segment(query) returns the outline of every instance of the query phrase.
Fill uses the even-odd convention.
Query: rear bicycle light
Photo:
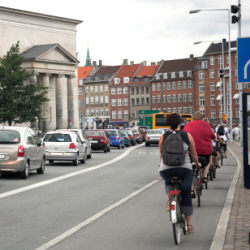
[[[25,149],[23,145],[21,145],[20,147],[19,145],[18,152],[18,157],[24,157],[25,155]]]
[[[171,210],[175,210],[175,204],[171,204]]]
[[[70,143],[69,149],[75,149],[76,147],[75,143]]]
[[[170,193],[170,195],[178,195],[179,191],[178,193],[178,190],[171,190]]]

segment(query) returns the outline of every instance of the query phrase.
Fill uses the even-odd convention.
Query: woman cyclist
[[[173,132],[169,131],[162,135],[159,142],[160,156],[160,160],[159,171],[161,176],[165,181],[166,188],[166,192],[168,196],[168,202],[167,211],[170,211],[170,203],[171,198],[169,192],[174,188],[173,184],[167,181],[169,177],[179,177],[183,178],[182,182],[180,183],[180,187],[182,196],[181,205],[181,209],[186,218],[188,227],[188,234],[192,234],[194,228],[191,223],[191,218],[193,210],[192,203],[191,193],[191,189],[193,177],[192,164],[191,166],[190,160],[187,149],[189,149],[189,153],[191,156],[197,167],[201,167],[200,163],[198,162],[198,158],[196,153],[194,141],[191,135],[188,133],[180,130],[181,122],[181,118],[179,114],[174,113],[168,116],[166,125],[171,127],[172,131],[176,131],[176,133],[179,133],[183,141],[183,147],[185,151],[187,151],[185,158],[185,164],[178,166],[173,166],[164,164],[162,159],[162,155],[163,143],[168,136]]]

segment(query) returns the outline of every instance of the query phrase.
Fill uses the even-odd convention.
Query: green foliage
[[[48,88],[42,85],[37,83],[33,84],[25,84],[24,82],[29,79],[32,74],[28,72],[21,67],[23,61],[23,57],[19,54],[20,50],[19,46],[19,42],[15,43],[17,44],[11,46],[10,50],[0,59],[0,122],[4,123],[7,122],[11,126],[12,122],[19,123],[28,122],[32,122],[36,121],[36,117],[40,117],[42,111],[41,107],[44,102],[49,101],[45,96],[48,92]]]

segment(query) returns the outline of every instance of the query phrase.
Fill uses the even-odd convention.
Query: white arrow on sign
[[[250,60],[247,60],[249,61],[245,64],[244,69],[244,79],[247,79],[247,73],[248,65],[250,64]]]

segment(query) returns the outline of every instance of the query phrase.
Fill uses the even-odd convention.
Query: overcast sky
[[[47,14],[81,20],[84,22],[77,26],[77,45],[78,57],[81,67],[85,65],[87,46],[87,41],[89,41],[90,55],[92,61],[103,60],[103,64],[108,65],[120,65],[124,59],[138,63],[145,61],[156,62],[162,59],[167,60],[171,59],[186,58],[191,54],[197,57],[201,56],[209,45],[209,43],[205,43],[198,45],[192,45],[196,41],[215,41],[224,38],[228,39],[228,12],[224,11],[202,12],[190,15],[188,10],[199,9],[229,9],[231,5],[237,5],[239,0],[124,0],[76,0],[66,1],[44,0],[40,1],[28,0],[14,0],[0,1],[0,5],[2,6]],[[250,37],[250,0],[241,0],[242,10],[242,37]],[[231,24],[231,41],[237,38],[238,24]]]

